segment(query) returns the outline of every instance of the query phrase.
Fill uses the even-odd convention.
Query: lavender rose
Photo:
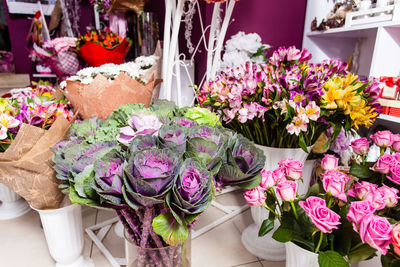
[[[368,154],[370,148],[369,143],[370,145],[370,141],[366,140],[368,139],[364,137],[362,138],[360,138],[351,142],[351,146],[354,152],[355,153],[359,155],[364,155]]]
[[[332,194],[335,197],[345,202],[347,202],[347,197],[345,191],[345,187],[347,183],[350,179],[347,175],[343,173],[338,171],[330,170],[323,174],[322,173],[323,179],[323,184],[324,190],[328,193]]]
[[[163,198],[171,188],[176,178],[180,166],[181,160],[180,156],[168,149],[159,149],[154,147],[145,149],[132,153],[130,157],[127,165],[124,170],[124,183],[123,192],[125,200],[134,210],[142,206],[149,207],[155,204],[163,203]]]
[[[387,253],[387,247],[391,244],[392,240],[392,232],[393,228],[387,219],[379,216],[373,215],[367,220],[363,220],[360,225],[360,229],[359,232],[361,239],[363,243],[368,243],[372,247],[376,249],[384,255]]]
[[[302,162],[292,159],[286,159],[279,162],[279,166],[285,169],[286,173],[286,177],[289,179],[298,180],[302,177],[303,172],[302,167],[303,169],[304,165]]]
[[[363,220],[367,220],[369,217],[373,215],[376,210],[373,206],[369,201],[364,200],[362,201],[357,201],[351,202],[350,207],[347,214],[347,219],[351,222],[353,223],[353,227],[356,232],[358,232],[357,226],[359,226]]]
[[[392,135],[393,135],[390,131],[386,130],[387,131],[379,131],[372,135],[371,134],[371,139],[373,139],[376,145],[383,148],[390,147],[392,147],[391,146],[393,142]]]
[[[324,200],[317,197],[310,197],[304,201],[300,201],[299,206],[304,209],[307,215],[315,226],[324,233],[328,233],[332,231],[332,229],[338,229],[337,225],[340,225],[340,216],[328,208],[326,206]]]
[[[391,171],[389,170],[396,165],[396,160],[393,155],[387,154],[386,153],[381,156],[373,167],[374,170],[379,172],[382,173],[387,174]]]
[[[340,160],[333,155],[327,154],[326,154],[325,155],[321,162],[321,166],[323,170],[328,171],[337,170],[338,168],[338,160]]]
[[[258,187],[248,190],[246,190],[244,194],[244,197],[249,206],[262,206],[266,199],[264,192],[264,189],[260,187]]]

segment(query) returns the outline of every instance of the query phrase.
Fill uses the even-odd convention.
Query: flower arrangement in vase
[[[335,139],[343,128],[347,131],[351,129],[358,129],[359,125],[370,126],[380,112],[378,83],[374,80],[366,82],[360,81],[358,77],[348,72],[346,64],[337,60],[324,61],[318,64],[307,63],[311,58],[311,54],[305,49],[300,51],[294,47],[285,48],[281,47],[274,52],[267,63],[255,64],[249,62],[244,65],[227,69],[219,74],[216,78],[205,83],[198,91],[198,99],[201,107],[208,107],[222,116],[223,125],[242,134],[259,145],[282,148],[293,148],[300,147],[305,151],[331,126],[334,130],[331,140]]]
[[[248,139],[220,126],[216,115],[208,110],[199,108],[178,108],[171,102],[159,101],[148,108],[138,104],[131,104],[119,107],[106,121],[94,117],[75,124],[71,128],[69,140],[60,142],[55,148],[54,167],[57,172],[57,176],[62,182],[61,186],[69,195],[72,202],[97,207],[115,210],[125,227],[127,239],[138,248],[137,266],[186,266],[186,259],[181,258],[182,247],[199,215],[206,210],[215,196],[216,188],[225,185],[236,185],[246,188],[252,188],[259,184],[261,177],[260,172],[264,164],[265,156]],[[169,248],[167,254],[164,248]]]
[[[350,266],[349,263],[359,262],[374,257],[378,251],[383,254],[383,258],[391,257],[391,261],[398,257],[395,251],[398,246],[398,226],[393,227],[398,223],[398,195],[399,191],[389,175],[384,177],[379,172],[379,179],[375,181],[372,174],[360,173],[364,171],[373,171],[368,168],[361,168],[365,165],[353,165],[349,173],[339,170],[338,163],[339,159],[332,155],[326,154],[321,163],[323,171],[321,180],[314,184],[310,189],[307,195],[297,195],[297,185],[295,181],[301,178],[302,173],[297,160],[289,159],[281,161],[278,168],[272,171],[262,171],[262,181],[258,187],[245,192],[244,196],[250,206],[262,206],[270,211],[269,216],[263,223],[259,230],[259,235],[262,236],[273,230],[276,219],[281,224],[273,234],[274,239],[282,243],[291,242],[287,247],[287,254],[292,256],[287,258],[287,266],[303,266],[298,261],[305,263],[302,259],[294,258],[293,253],[288,252],[293,245],[311,252],[313,265],[307,266]],[[367,151],[366,146],[360,146],[361,141],[353,142],[354,152],[363,157]],[[386,161],[388,156],[383,154],[374,165],[373,169],[381,171],[381,163]],[[392,176],[396,172],[395,168],[400,162],[395,154],[390,162],[393,166]],[[363,176],[358,179],[352,175]]]
[[[109,29],[102,31],[92,30],[81,36],[77,42],[76,47],[78,54],[91,66],[98,67],[102,65],[107,63],[122,64],[126,55],[128,52],[132,42],[129,38],[124,38],[114,33]]]

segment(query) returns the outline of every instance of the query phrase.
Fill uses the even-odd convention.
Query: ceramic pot
[[[286,244],[285,242],[286,252],[286,267],[319,267],[318,260],[318,254],[312,252],[304,249],[291,242],[287,242]]]
[[[6,220],[16,218],[21,216],[30,211],[30,208],[27,202],[12,190],[3,184],[0,183],[0,220]]]

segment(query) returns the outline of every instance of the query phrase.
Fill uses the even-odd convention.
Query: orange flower
[[[110,43],[108,43],[107,46],[107,48],[112,48],[112,44]]]

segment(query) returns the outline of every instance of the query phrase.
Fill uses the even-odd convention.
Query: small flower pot
[[[90,267],[94,266],[93,261],[82,256],[82,252],[84,243],[81,210],[81,206],[77,204],[73,204],[62,208],[51,210],[35,210],[39,213],[46,239],[50,254],[56,262],[56,267]]]
[[[191,242],[189,237],[184,244],[176,246],[169,246],[161,248],[143,248],[136,246],[134,242],[133,243],[125,232],[125,250],[127,263],[127,267],[191,267],[190,241]]]
[[[27,202],[12,190],[6,186],[0,183],[0,220],[6,220],[16,218],[21,216],[30,211],[30,208]]]
[[[291,242],[287,242],[286,244],[285,242],[286,252],[286,267],[319,267],[318,260],[318,254],[312,252],[304,249]]]

